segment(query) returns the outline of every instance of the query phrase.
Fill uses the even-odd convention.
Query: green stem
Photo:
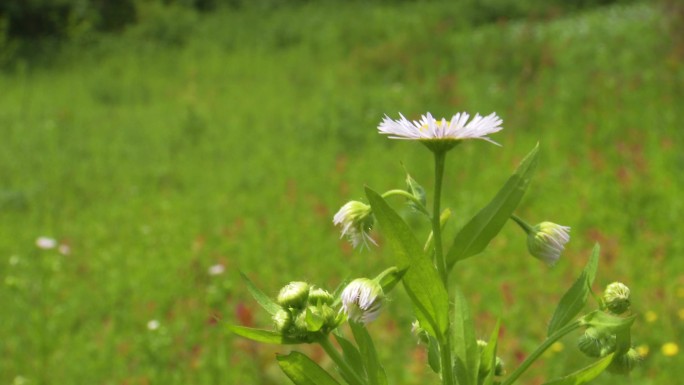
[[[352,385],[364,385],[366,382],[358,376],[354,369],[349,366],[340,354],[334,347],[330,341],[328,336],[319,340],[318,342],[324,350],[336,364],[346,375],[345,379]]]
[[[515,221],[527,234],[534,232],[533,227],[516,215],[515,214],[511,214],[511,219]]]
[[[448,294],[447,271],[443,253],[442,236],[442,231],[440,217],[441,192],[445,165],[446,151],[437,150],[433,151],[435,162],[435,186],[433,202],[432,221],[432,228],[436,267],[439,275]],[[454,385],[451,342],[451,327],[449,326],[446,334],[440,339],[441,372],[443,385]]]
[[[413,195],[407,191],[399,189],[394,189],[386,192],[381,195],[384,198],[395,195],[401,196],[406,198],[410,200],[418,207],[420,211],[429,216],[427,209],[423,205],[421,201]]]
[[[447,275],[443,252],[442,238],[440,220],[440,214],[441,194],[444,169],[446,152],[442,151],[434,151],[435,163],[435,186],[432,216],[432,228],[434,241],[435,257],[438,272],[446,289],[448,289],[447,284]]]
[[[549,348],[552,344],[571,332],[582,326],[582,321],[578,319],[562,328],[550,336],[529,356],[525,360],[501,385],[511,385]]]

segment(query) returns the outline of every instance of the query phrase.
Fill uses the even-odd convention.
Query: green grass
[[[487,202],[537,140],[542,150],[540,168],[518,212],[531,222],[550,220],[571,226],[573,239],[560,263],[551,270],[527,256],[523,234],[511,223],[484,254],[458,267],[459,280],[478,315],[478,334],[486,337],[498,316],[504,324],[501,355],[511,371],[520,355],[529,353],[542,338],[556,301],[580,271],[594,242],[600,242],[603,250],[596,290],[617,279],[631,286],[635,312],[653,311],[659,318],[650,324],[640,315],[635,328],[635,343],[651,347],[645,365],[625,380],[605,373],[595,384],[675,384],[681,376],[682,356],[663,357],[659,347],[668,340],[681,343],[684,239],[681,235],[683,168],[684,42],[666,28],[665,16],[657,6],[642,4],[607,8],[557,19],[474,25],[453,5],[426,4],[391,7],[355,4],[336,7],[310,6],[263,13],[247,10],[186,19],[177,26],[166,18],[87,46],[66,47],[50,66],[20,64],[0,75],[0,310],[0,383],[11,383],[21,376],[36,384],[58,383],[259,384],[286,383],[271,354],[283,349],[248,343],[228,335],[222,325],[254,316],[254,324],[266,327],[270,324],[237,278],[243,270],[268,294],[292,280],[305,279],[332,289],[345,277],[372,276],[392,264],[392,255],[384,248],[353,252],[332,225],[332,215],[346,200],[362,198],[364,183],[379,191],[403,186],[402,161],[420,183],[431,188],[431,157],[420,145],[383,139],[374,129],[385,114],[414,117],[426,111],[448,116],[458,111],[498,112],[506,129],[494,137],[503,147],[468,141],[448,158],[445,198],[455,215],[445,234],[448,243],[457,229]],[[422,353],[409,334],[411,318],[405,296],[398,289],[383,316],[371,327],[393,384],[419,384],[436,381],[417,357]],[[536,384],[586,363],[568,338],[564,349],[527,374],[523,383]],[[71,247],[69,256],[35,248],[37,236],[50,236]],[[207,269],[218,262],[226,266],[225,275],[208,276]],[[149,332],[146,323],[159,319],[160,329]],[[427,224],[410,218],[426,234]]]

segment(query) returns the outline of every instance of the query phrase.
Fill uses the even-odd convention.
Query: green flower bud
[[[300,309],[305,307],[309,294],[309,284],[305,282],[291,282],[281,289],[277,299],[278,304],[286,308],[296,308]]]
[[[384,298],[384,294],[382,288],[378,282],[365,278],[360,278],[351,282],[343,291],[341,295],[343,309],[349,319],[366,324],[376,319],[379,314]]]
[[[414,336],[418,338],[419,342],[423,343],[427,345],[429,342],[427,331],[424,330],[421,326],[418,320],[414,320],[411,326],[411,331]]]
[[[497,376],[501,376],[505,374],[504,363],[502,359],[498,355],[495,359],[494,374]],[[487,348],[488,342],[479,339],[476,341],[480,355]],[[485,362],[481,360],[480,365],[480,375],[486,375],[489,371],[485,365],[489,366]]]
[[[324,304],[329,305],[333,303],[334,299],[332,295],[327,291],[323,289],[311,286],[309,293],[308,302],[315,305],[318,304]]]
[[[503,376],[505,373],[504,363],[502,359],[501,358],[497,356],[496,359],[495,366],[495,370],[494,374],[497,376]]]
[[[635,367],[639,366],[643,359],[636,349],[632,348],[627,352],[623,355],[614,357],[611,363],[608,368],[609,371],[616,374],[629,374]]]
[[[543,222],[531,228],[528,234],[527,244],[529,252],[536,258],[542,260],[550,266],[554,265],[560,257],[565,245],[570,239],[569,233],[570,227],[560,225],[550,222]]]
[[[617,315],[624,313],[630,306],[630,289],[625,285],[619,282],[613,282],[606,287],[603,298],[605,305],[610,312]]]
[[[602,357],[613,352],[616,347],[616,339],[615,335],[605,333],[595,328],[591,327],[586,330],[584,335],[581,336],[578,341],[578,349],[590,357]]]
[[[347,236],[354,248],[360,245],[367,246],[369,242],[376,244],[374,240],[370,237],[369,232],[372,228],[374,223],[374,219],[372,215],[371,206],[358,201],[350,201],[343,206],[334,216],[333,220],[333,224],[341,226],[341,237]]]
[[[289,330],[293,323],[292,315],[291,315],[290,311],[285,309],[281,309],[273,316],[273,320],[275,325],[275,329],[279,332],[285,334]]]

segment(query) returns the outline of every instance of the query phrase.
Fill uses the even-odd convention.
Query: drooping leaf
[[[546,383],[543,385],[580,385],[588,382],[594,379],[604,371],[611,363],[614,353],[606,356],[592,364],[582,369],[571,374],[555,380]]]
[[[343,358],[348,365],[355,371],[357,376],[362,378],[366,378],[366,373],[361,354],[357,348],[353,343],[342,336],[338,333],[333,333],[336,340],[342,349],[343,353]],[[347,382],[352,382],[348,380],[354,376],[350,373],[346,373],[344,368],[340,367],[340,372]]]
[[[455,312],[452,324],[453,334],[452,344],[455,355],[456,363],[456,375],[459,385],[477,385],[480,359],[480,355],[477,343],[472,316],[466,299],[463,293],[459,288],[454,289],[454,308]]]
[[[339,383],[327,372],[312,360],[305,355],[297,351],[293,351],[287,355],[276,354],[276,358],[279,365],[285,374],[297,385],[339,385]]]
[[[265,343],[282,345],[291,344],[297,344],[302,342],[300,341],[286,337],[279,333],[271,330],[257,329],[234,325],[227,325],[228,330],[239,336],[255,341]]]
[[[594,247],[592,254],[587,264],[581,274],[569,290],[562,297],[552,317],[548,327],[547,335],[549,336],[564,326],[575,318],[586,304],[591,288],[597,272],[600,248],[597,243]]]
[[[499,232],[520,202],[529,183],[538,162],[538,154],[539,144],[525,157],[514,173],[487,206],[482,209],[458,232],[451,247],[446,256],[447,265],[450,270],[456,262],[478,254],[484,250],[489,243]]]
[[[426,331],[439,339],[443,338],[448,322],[448,296],[445,288],[434,266],[421,247],[407,224],[387,203],[381,196],[370,188],[366,187],[366,193],[374,214],[394,252],[397,264],[399,269],[409,268],[402,280],[406,291],[412,301],[418,321]]]
[[[377,354],[374,344],[368,332],[363,324],[354,321],[350,321],[349,324],[361,354],[368,380],[370,385],[387,385],[387,378],[384,369],[380,363]]]
[[[244,273],[240,272],[241,276],[247,285],[248,289],[257,302],[268,312],[272,315],[275,315],[281,308],[279,305],[255,286]]]
[[[500,320],[498,320],[493,330],[487,345],[483,351],[481,357],[481,367],[485,375],[481,385],[492,385],[495,377],[496,358],[500,325]]]

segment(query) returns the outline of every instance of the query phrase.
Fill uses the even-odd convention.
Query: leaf
[[[562,297],[550,321],[547,333],[548,337],[564,326],[574,318],[582,309],[586,303],[597,271],[600,248],[597,243],[594,247],[592,254],[586,266],[581,274],[572,286]]]
[[[463,293],[459,288],[455,288],[454,293],[454,308],[455,312],[452,324],[453,336],[452,344],[457,362],[456,375],[459,385],[477,385],[479,369],[480,353],[477,344],[472,316],[466,299]]]
[[[439,344],[437,340],[432,336],[428,334],[428,363],[432,370],[436,373],[440,373],[441,367],[440,361],[441,357],[440,358]]]
[[[492,385],[494,380],[495,375],[496,361],[496,357],[498,345],[498,340],[500,325],[500,320],[498,320],[493,330],[486,348],[483,351],[481,357],[481,367],[486,374],[482,385]]]
[[[583,324],[590,327],[594,327],[606,333],[617,333],[625,330],[629,330],[636,319],[636,314],[628,317],[621,317],[609,314],[599,310],[597,310],[588,314],[582,318]]]
[[[387,378],[383,367],[379,362],[373,342],[364,325],[351,320],[349,324],[360,352],[367,376],[370,385],[387,385]]]
[[[292,338],[286,337],[279,333],[271,330],[257,329],[234,325],[227,325],[228,330],[242,337],[255,341],[264,343],[284,345],[289,344],[298,344],[302,342]]]
[[[409,200],[408,205],[415,210],[423,213],[429,216],[429,213],[426,212],[425,207],[427,203],[426,198],[426,194],[425,190],[418,182],[413,179],[409,173],[405,169],[406,175],[406,179],[407,191],[416,198],[421,203],[418,205],[414,202]]]
[[[340,385],[333,377],[317,364],[305,355],[297,351],[293,351],[287,355],[276,354],[276,358],[279,365],[285,374],[297,385]]]
[[[543,385],[578,385],[586,383],[594,379],[604,371],[611,363],[614,353],[606,356],[594,363],[582,369],[564,377],[546,383]]]
[[[394,250],[397,263],[399,270],[409,267],[402,280],[405,289],[413,304],[417,318],[423,328],[438,339],[442,339],[446,331],[448,323],[448,296],[445,288],[434,266],[421,247],[409,227],[381,196],[366,186],[366,193],[375,216],[381,226],[388,241]]]
[[[348,365],[354,370],[359,377],[365,378],[366,375],[361,354],[357,348],[348,340],[337,333],[333,333],[338,343],[342,349],[343,353],[343,358]],[[340,367],[340,371],[343,377],[346,379],[351,376],[351,374],[347,374],[344,368]]]
[[[529,183],[538,162],[538,154],[539,144],[530,152],[520,164],[514,173],[487,206],[482,209],[458,232],[451,247],[446,256],[447,265],[450,270],[456,262],[478,254],[484,250],[493,237],[497,235],[520,202]]]
[[[272,315],[275,315],[282,308],[268,296],[258,289],[244,273],[240,272],[241,276],[247,285],[248,289],[257,302],[268,312]]]

